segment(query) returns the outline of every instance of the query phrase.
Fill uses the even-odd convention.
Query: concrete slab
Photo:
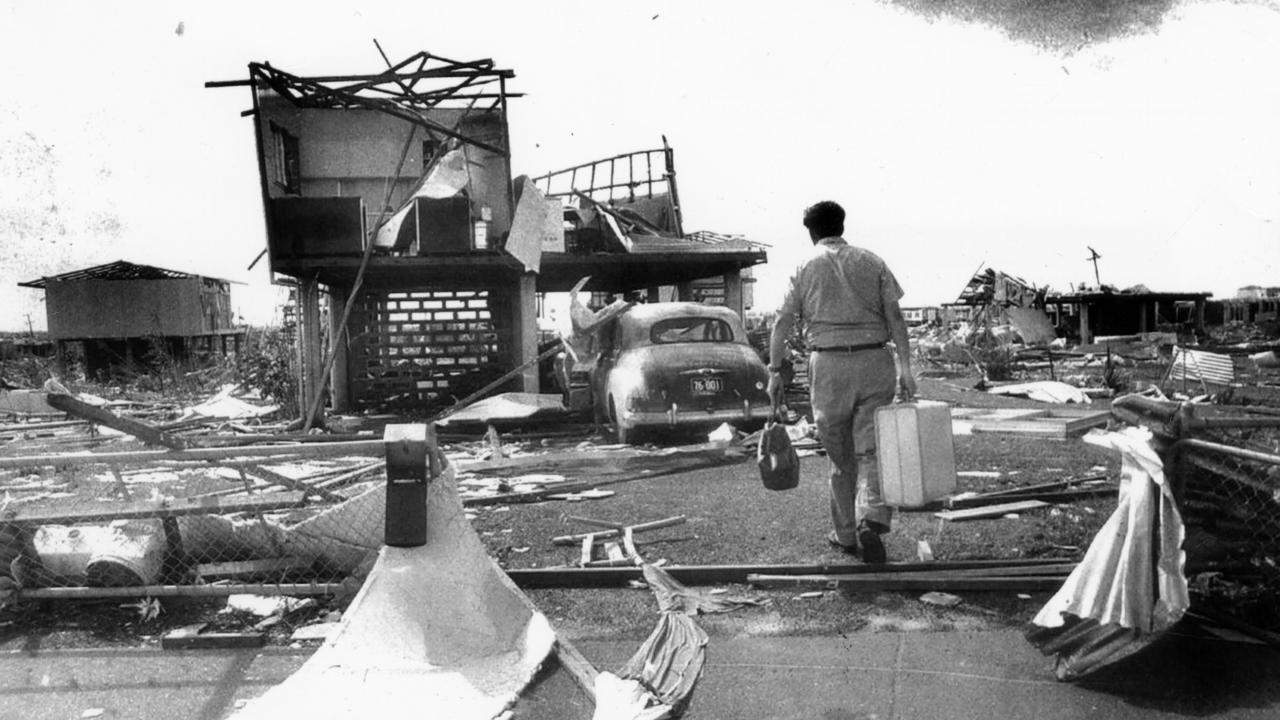
[[[0,720],[67,720],[81,717],[88,710],[102,709],[102,718],[152,720],[163,718],[221,718],[239,696],[259,694],[282,681],[311,653],[271,651],[265,655],[288,658],[288,662],[273,672],[248,672],[261,650],[180,652],[115,649],[111,650],[39,651],[0,655]]]
[[[1227,642],[1181,625],[1141,653],[1102,670],[1080,684],[1059,683],[1052,674],[1053,661],[1034,650],[1017,630],[990,632],[905,632],[857,633],[842,637],[711,637],[707,667],[684,717],[690,720],[742,719],[823,720],[943,718],[992,720],[996,718],[1209,718],[1251,720],[1280,716],[1280,653],[1266,646]],[[159,651],[141,650],[29,651],[0,655],[0,720],[70,720],[93,708],[112,720],[227,719],[242,701],[261,695],[300,668],[313,650],[264,650]],[[518,720],[591,720],[593,705],[564,671],[551,662],[517,703]],[[636,641],[576,640],[577,647],[600,669],[616,669],[638,648]]]

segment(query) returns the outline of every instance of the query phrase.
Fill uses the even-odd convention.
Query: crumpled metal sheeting
[[[674,708],[680,708],[687,702],[701,673],[705,660],[705,649],[709,639],[690,616],[679,612],[669,611],[660,614],[658,624],[639,649],[617,674],[621,677],[635,679],[648,688],[661,702]]]
[[[1120,500],[1115,511],[1098,532],[1080,564],[1057,593],[1032,620],[1037,627],[1028,632],[1028,640],[1046,654],[1057,654],[1059,679],[1075,679],[1137,650],[1179,620],[1189,607],[1189,593],[1184,573],[1185,553],[1180,549],[1186,533],[1170,488],[1165,481],[1161,459],[1152,446],[1150,430],[1131,428],[1119,433],[1092,432],[1084,440],[1120,451],[1122,463]]]
[[[642,571],[646,581],[656,597],[661,612],[678,612],[689,615],[730,612],[745,606],[763,604],[761,600],[738,596],[725,596],[711,595],[684,585],[660,568],[648,563],[642,563]]]
[[[343,720],[369,718],[374,712],[391,717],[494,718],[508,708],[529,683],[556,642],[553,628],[493,561],[465,515],[457,493],[454,468],[450,466],[427,485],[427,543],[419,547],[380,547],[375,565],[334,631],[298,671],[236,712],[235,720],[263,720],[304,717],[314,720]],[[381,485],[339,506],[355,513],[334,513],[311,527],[312,537],[357,549],[380,546],[387,487]]]
[[[1075,680],[1104,665],[1113,663],[1137,652],[1155,639],[1155,635],[1147,635],[1136,629],[1110,624],[1102,625],[1095,620],[1069,616],[1063,627],[1049,628],[1034,626],[1025,634],[1028,640],[1045,654],[1056,654],[1055,673],[1059,680],[1068,681]]]
[[[727,612],[748,605],[763,604],[754,598],[714,596],[685,586],[659,567],[641,561],[642,572],[659,605],[660,612],[657,625],[642,645],[617,674],[601,673],[596,680],[596,711],[592,720],[657,720],[678,715],[686,705],[701,674],[709,638],[693,619],[696,614]]]

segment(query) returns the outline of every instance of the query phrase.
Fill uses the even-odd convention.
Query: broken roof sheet
[[[48,281],[111,280],[150,280],[200,278],[229,282],[224,279],[198,275],[146,265],[133,263],[122,260],[53,276],[47,276],[34,280],[18,283],[19,286],[40,289],[45,289]]]

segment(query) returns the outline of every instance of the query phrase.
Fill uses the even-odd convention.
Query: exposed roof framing
[[[585,196],[596,202],[612,202],[616,200],[633,200],[638,196],[649,197],[670,191],[671,181],[675,175],[672,149],[664,143],[664,147],[626,153],[585,163],[549,173],[531,179],[545,194],[555,197],[564,197],[571,200]]]
[[[146,265],[137,264],[121,260],[115,262],[20,283],[19,286],[40,289],[45,289],[47,281],[112,280],[150,280],[202,278],[227,282],[218,278],[212,278]]]
[[[250,63],[250,80],[207,82],[206,87],[254,86],[270,88],[299,107],[340,109],[359,108],[377,110],[416,124],[428,130],[506,156],[507,150],[428,119],[425,114],[433,108],[460,107],[482,111],[505,110],[507,98],[521,96],[506,92],[505,81],[514,77],[514,71],[495,68],[491,59],[462,62],[420,52],[376,74],[303,77],[274,68],[268,63]]]
[[[731,234],[724,234],[711,231],[700,230],[686,234],[684,239],[709,245],[729,247],[742,247],[754,250],[761,250],[772,247],[768,244],[750,240],[741,235]]]

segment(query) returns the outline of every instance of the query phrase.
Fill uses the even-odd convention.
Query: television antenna
[[[1095,280],[1097,287],[1101,288],[1101,284],[1099,274],[1097,261],[1102,257],[1098,252],[1091,247],[1086,246],[1091,253],[1091,257],[1086,259],[1093,263],[1095,274]]]

